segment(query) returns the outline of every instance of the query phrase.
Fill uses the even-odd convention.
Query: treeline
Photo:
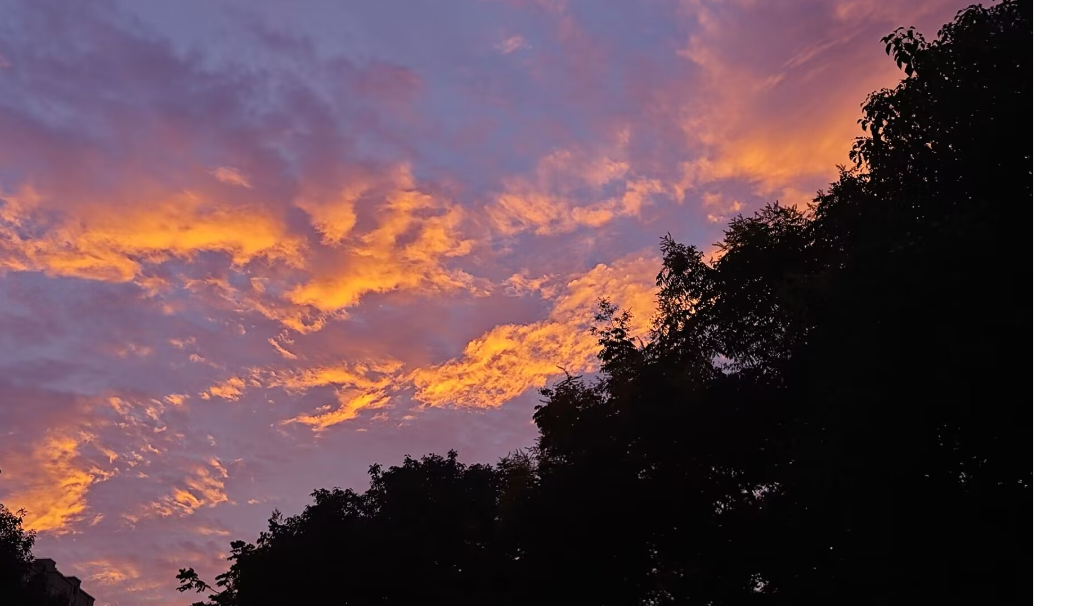
[[[655,327],[645,343],[629,337],[627,315],[603,303],[597,317],[602,371],[595,381],[569,376],[546,391],[534,418],[541,435],[534,447],[490,465],[463,465],[453,453],[370,469],[371,487],[363,493],[340,489],[315,491],[313,504],[294,517],[273,516],[256,543],[233,542],[230,569],[208,586],[190,568],[180,572],[181,590],[206,591],[207,604],[236,606],[279,604],[699,605],[745,603],[971,604],[1027,601],[1031,586],[1031,355],[1032,71],[1031,3],[1009,0],[991,7],[962,10],[930,43],[914,30],[900,29],[882,41],[906,77],[897,87],[868,95],[862,121],[866,133],[851,149],[852,165],[804,212],[775,205],[731,222],[714,258],[666,238]]]

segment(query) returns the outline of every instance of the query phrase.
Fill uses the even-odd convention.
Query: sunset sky
[[[36,556],[56,559],[62,572],[79,576],[100,606],[190,604],[192,596],[175,593],[177,568],[193,566],[209,577],[223,570],[229,539],[254,540],[273,509],[297,514],[319,486],[365,488],[367,466],[455,448],[466,462],[489,461],[532,442],[537,389],[562,373],[595,370],[595,339],[586,331],[598,296],[632,310],[639,331],[649,326],[661,235],[705,247],[720,239],[727,220],[771,201],[805,205],[845,161],[865,95],[901,77],[878,40],[897,26],[915,25],[930,36],[968,1],[450,0],[347,1],[131,0],[100,1],[0,0],[0,503],[27,510],[26,524],[39,532]]]

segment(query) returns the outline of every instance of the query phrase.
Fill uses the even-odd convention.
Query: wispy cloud
[[[525,47],[526,43],[524,37],[520,34],[507,37],[501,40],[496,46],[497,50],[504,55],[513,53],[518,51]]]
[[[250,189],[252,187],[247,178],[237,169],[232,167],[220,166],[211,171],[211,174],[219,181],[226,184],[238,186]]]

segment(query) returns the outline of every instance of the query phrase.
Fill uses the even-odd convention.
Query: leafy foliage
[[[501,506],[514,495],[510,489],[519,468],[519,460],[508,458],[496,468],[486,465],[464,466],[452,451],[447,457],[430,455],[418,460],[407,457],[402,465],[384,469],[377,465],[370,467],[371,487],[362,495],[346,489],[318,490],[313,493],[314,503],[297,516],[285,518],[278,511],[270,518],[268,530],[262,533],[254,545],[238,541],[232,543],[231,569],[216,579],[216,591],[189,569],[180,571],[181,591],[212,592],[205,604],[302,604],[424,603],[444,599],[456,601],[467,597],[475,603],[486,603],[482,597],[497,571],[507,558],[496,550]]]
[[[23,511],[13,512],[0,503],[0,604],[17,604],[25,606],[57,606],[61,601],[48,594],[34,574],[32,566],[34,561],[32,550],[36,537],[33,531],[23,529]]]
[[[1009,0],[989,8],[966,8],[929,43],[913,29],[900,29],[882,40],[907,77],[896,87],[869,95],[849,168],[804,212],[774,204],[731,223],[714,259],[665,237],[656,322],[648,343],[630,338],[630,316],[601,301],[596,323],[603,372],[594,381],[570,375],[547,390],[534,418],[541,435],[534,449],[489,465],[463,466],[453,453],[370,469],[371,487],[365,492],[316,490],[313,504],[295,518],[274,517],[256,544],[233,543],[233,567],[218,579],[210,604],[412,604],[421,602],[626,605],[752,603],[917,603],[929,596],[958,604],[1025,600],[1030,587],[1031,457],[1030,380],[1007,366],[1013,357],[1025,358],[1030,340],[1029,256],[1012,245],[1032,206],[1031,67],[1031,3]],[[209,590],[190,569],[180,572],[181,590]]]
[[[34,543],[35,537],[33,532],[23,530],[21,512],[12,512],[0,503],[0,595],[16,595],[16,591],[21,591],[31,570],[33,559],[31,551]]]

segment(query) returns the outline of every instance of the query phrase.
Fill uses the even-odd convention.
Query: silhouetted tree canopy
[[[320,490],[302,514],[287,519],[276,513],[255,545],[233,542],[232,567],[209,589],[190,568],[180,572],[181,590],[212,590],[211,605],[483,603],[487,604],[694,605],[745,603],[996,603],[1026,600],[1031,587],[1031,380],[1013,362],[1027,362],[1031,340],[1030,253],[1015,240],[1030,227],[1032,204],[1032,27],[1030,3],[1010,0],[988,8],[968,7],[930,43],[913,29],[900,29],[882,40],[906,78],[897,86],[868,96],[850,167],[804,211],[773,205],[732,221],[714,257],[665,237],[655,327],[645,343],[630,338],[628,315],[602,301],[597,318],[602,371],[594,381],[571,376],[547,389],[534,417],[540,436],[534,448],[491,465],[463,466],[453,454],[405,460],[401,467],[372,467],[368,491]]]
[[[23,528],[23,512],[12,512],[0,503],[0,604],[9,604],[23,606],[59,606],[62,601],[46,593],[43,583],[34,574],[33,567],[34,559],[32,551],[36,536],[34,532]]]

